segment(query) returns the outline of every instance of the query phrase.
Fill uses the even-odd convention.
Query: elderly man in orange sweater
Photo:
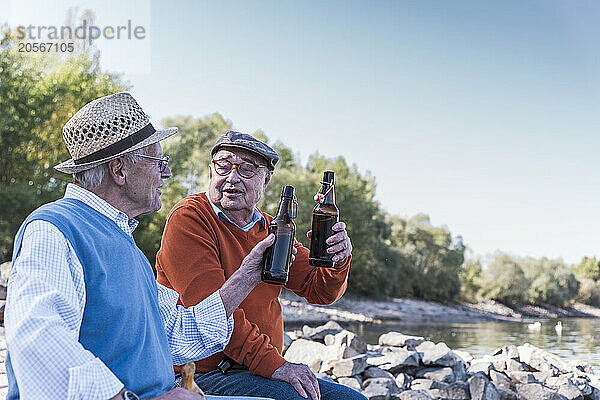
[[[273,217],[255,208],[270,180],[279,157],[271,147],[247,134],[228,130],[217,141],[211,152],[209,192],[190,195],[176,204],[169,215],[156,261],[157,279],[160,283],[177,291],[184,306],[193,306],[221,287],[236,270],[242,260],[258,242],[267,237],[267,226]],[[261,283],[251,292],[234,313],[234,330],[230,341],[223,351],[196,363],[196,383],[208,393],[219,395],[241,395],[266,396],[279,400],[292,400],[310,398],[314,400],[364,400],[364,396],[351,388],[317,378],[307,366],[288,362],[281,355],[283,343],[283,325],[282,310],[278,298],[281,291],[280,286]],[[335,263],[333,269],[309,266],[309,250],[296,241],[297,255],[291,266],[286,287],[314,304],[331,304],[342,296],[347,286],[352,247],[343,222],[338,222],[333,228],[336,233],[327,240]],[[228,364],[234,367],[224,374]]]

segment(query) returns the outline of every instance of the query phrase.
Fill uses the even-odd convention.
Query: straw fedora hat
[[[129,92],[121,92],[91,101],[78,111],[63,127],[63,136],[68,150],[72,158],[55,166],[56,170],[71,174],[89,169],[118,157],[128,152],[139,149],[162,140],[174,134],[179,130],[175,127],[156,130],[150,122],[148,117]]]

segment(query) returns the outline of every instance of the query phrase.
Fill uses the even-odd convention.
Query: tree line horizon
[[[361,173],[355,164],[349,164],[343,156],[328,158],[314,152],[304,164],[289,146],[280,141],[272,143],[263,131],[247,132],[268,143],[280,154],[280,160],[259,208],[272,215],[276,213],[282,187],[289,184],[295,187],[299,205],[296,238],[307,246],[309,241],[305,234],[310,228],[314,195],[319,188],[323,170],[333,170],[336,174],[336,201],[354,246],[348,293],[370,297],[413,297],[444,302],[462,300],[469,301],[494,300],[508,304],[542,304],[567,305],[575,301],[600,306],[600,260],[582,255],[581,263],[570,265],[559,259],[520,257],[497,251],[485,269],[478,259],[465,259],[466,245],[461,235],[454,234],[445,226],[434,226],[425,213],[406,218],[387,213],[375,198],[376,181],[370,172]],[[27,215],[40,205],[61,198],[71,177],[54,170],[53,165],[70,158],[62,138],[62,127],[77,110],[93,99],[132,88],[121,75],[101,70],[99,53],[83,47],[71,54],[59,55],[17,52],[15,33],[5,28],[0,34],[0,207],[0,262],[10,261],[15,233]],[[170,155],[173,176],[164,182],[161,211],[143,216],[134,234],[136,242],[153,265],[166,219],[171,208],[186,195],[207,190],[211,147],[221,133],[233,127],[233,123],[217,112],[203,117],[175,116],[163,119],[160,126],[179,126],[179,133],[163,142],[164,153]]]

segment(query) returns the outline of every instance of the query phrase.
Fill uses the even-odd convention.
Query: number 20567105
[[[21,52],[70,52],[74,52],[74,43],[62,43],[44,42],[40,43],[34,42],[21,42],[18,46],[18,51]]]

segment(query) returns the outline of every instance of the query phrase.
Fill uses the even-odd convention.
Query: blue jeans
[[[306,400],[306,398],[301,397],[289,383],[265,378],[251,373],[246,370],[231,370],[224,374],[219,370],[216,370],[205,373],[201,373],[195,374],[195,380],[199,387],[208,394],[231,396],[254,396],[267,397],[276,400]],[[319,379],[319,384],[322,400],[367,400],[365,396],[353,389],[343,385]]]
[[[206,395],[206,400],[274,400],[270,398],[257,397],[237,396],[222,396],[210,395]]]

